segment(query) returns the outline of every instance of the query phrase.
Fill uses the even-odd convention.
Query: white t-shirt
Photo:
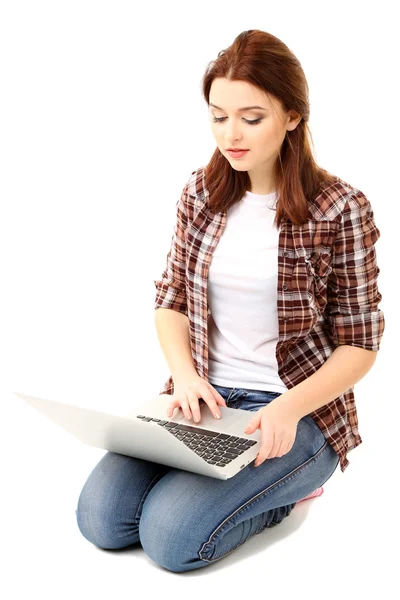
[[[278,335],[277,300],[278,250],[279,231],[273,224],[275,216],[276,193],[261,195],[246,191],[242,199],[228,210],[226,225],[212,256],[208,274],[208,303],[211,313],[208,320],[209,383],[221,386],[262,390],[283,393],[288,389],[279,376],[275,352]]]

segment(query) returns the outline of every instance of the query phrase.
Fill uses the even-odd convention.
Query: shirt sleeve
[[[370,202],[362,192],[358,190],[349,196],[343,211],[333,246],[332,257],[332,270],[328,278],[326,312],[330,335],[335,345],[349,345],[375,351],[379,349],[385,326],[384,313],[377,307],[382,298],[378,289],[377,280],[380,270],[377,264],[375,244],[381,235],[375,223],[373,211]]]
[[[186,275],[186,246],[185,235],[188,221],[186,209],[189,181],[185,185],[181,195],[176,204],[176,219],[173,231],[170,248],[166,258],[166,267],[162,274],[160,279],[153,280],[156,290],[155,304],[154,308],[168,308],[182,313],[187,316]]]

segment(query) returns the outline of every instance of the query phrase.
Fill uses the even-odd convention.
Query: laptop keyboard
[[[163,427],[207,462],[217,466],[224,467],[257,442],[249,439],[216,432],[211,430],[204,429],[188,424],[188,425],[171,421],[167,421],[142,415],[136,415],[144,422],[152,421]]]

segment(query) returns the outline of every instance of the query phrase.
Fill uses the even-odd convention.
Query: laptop
[[[172,416],[167,418],[166,411],[172,396],[165,394],[161,394],[138,406],[135,412],[119,415],[14,392],[19,397],[70,433],[86,444],[113,452],[154,462],[218,479],[226,480],[234,476],[256,458],[261,445],[261,432],[258,428],[252,435],[243,433],[251,417],[249,411],[220,406],[221,418],[217,419],[213,416],[207,404],[200,398],[199,403],[201,418],[199,424],[185,418],[181,407],[175,408]]]

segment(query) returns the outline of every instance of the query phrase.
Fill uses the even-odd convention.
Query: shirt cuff
[[[187,315],[187,305],[186,290],[181,290],[183,289],[173,287],[163,281],[153,280],[153,282],[157,289],[154,307],[155,309],[160,308],[165,308],[177,311]]]
[[[335,346],[340,345],[350,345],[374,351],[379,350],[385,326],[384,314],[382,310],[378,310],[372,312],[347,315],[336,315],[327,317],[330,327],[330,332],[331,338]]]

